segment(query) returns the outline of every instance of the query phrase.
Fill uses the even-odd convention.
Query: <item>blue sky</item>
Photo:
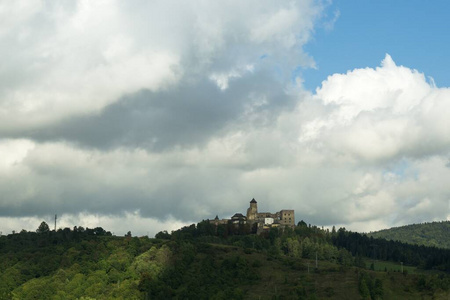
[[[313,90],[330,74],[339,73],[344,73],[355,68],[376,67],[388,52],[397,64],[407,66],[434,78],[436,85],[441,87],[450,86],[450,77],[447,72],[450,68],[450,20],[449,16],[450,6],[450,1],[441,0],[435,1],[390,1],[386,0],[374,1],[363,0],[359,1],[346,1],[336,0],[326,10],[326,19],[333,19],[335,13],[339,11],[339,16],[332,29],[322,25],[317,27],[313,39],[305,46],[305,50],[313,56],[317,64],[317,70],[311,69],[303,70],[304,83],[307,88]]]

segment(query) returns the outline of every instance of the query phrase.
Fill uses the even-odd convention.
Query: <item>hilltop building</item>
[[[258,212],[257,201],[253,198],[250,202],[250,206],[247,210],[247,222],[251,224],[257,223],[257,231],[260,232],[266,229],[273,227],[289,227],[293,228],[295,225],[295,214],[294,210],[288,210],[284,209],[280,211],[275,213],[267,212]]]
[[[215,219],[211,222],[217,226],[220,225],[224,225],[229,224],[227,223],[231,220],[227,219],[219,219],[218,215],[216,215]]]
[[[246,216],[240,213],[237,213],[232,216],[231,219],[219,219],[217,215],[216,217],[212,222],[217,226],[221,224],[226,224],[230,223],[235,224],[248,224],[252,226],[256,226],[256,231],[258,234],[273,227],[289,227],[294,228],[295,224],[295,214],[294,210],[288,209],[290,210],[284,209],[278,212],[273,213],[269,212],[258,212],[257,201],[253,198],[250,202],[250,206],[247,210]]]
[[[234,224],[246,224],[247,222],[247,217],[246,217],[240,213],[237,213],[231,217],[231,222]]]

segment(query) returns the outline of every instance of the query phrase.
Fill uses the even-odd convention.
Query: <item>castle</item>
[[[257,201],[253,198],[250,202],[250,206],[247,210],[246,216],[240,213],[237,213],[232,216],[231,219],[225,219],[219,220],[218,216],[212,221],[216,226],[222,224],[226,224],[230,223],[235,224],[248,224],[252,226],[257,226],[257,232],[258,234],[273,227],[289,227],[293,228],[295,225],[295,215],[294,210],[287,210],[285,209],[275,213],[265,212],[258,212]]]

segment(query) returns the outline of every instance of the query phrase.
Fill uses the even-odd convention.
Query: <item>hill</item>
[[[450,251],[423,247],[419,248],[407,245],[375,239],[341,229],[336,232],[329,232],[314,226],[297,226],[293,229],[274,229],[261,235],[248,234],[245,225],[237,227],[231,224],[218,229],[205,221],[181,229],[172,233],[160,232],[154,240],[147,237],[116,237],[101,228],[89,229],[79,228],[50,231],[46,228],[37,232],[25,232],[0,237],[0,299],[195,299],[448,299],[450,295],[450,266],[444,264],[449,262]],[[377,261],[370,257],[376,244]],[[394,259],[396,255],[405,263],[404,267]]]
[[[405,243],[444,248],[450,249],[450,221],[444,221],[440,222],[435,222],[418,224],[408,225],[369,233],[366,235],[376,238],[383,238],[389,240],[400,241]]]

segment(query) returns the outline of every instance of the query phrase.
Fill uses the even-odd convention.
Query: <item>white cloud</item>
[[[324,104],[323,110],[327,117],[320,116],[305,123],[300,140],[311,140],[315,138],[321,140],[334,151],[356,156],[369,161],[388,159],[402,155],[411,156],[417,156],[439,154],[450,146],[450,138],[447,134],[449,122],[444,113],[450,108],[449,89],[435,87],[427,82],[424,75],[415,70],[396,65],[390,56],[386,55],[381,67],[374,69],[369,68],[350,71],[346,74],[334,74],[324,81],[321,88],[317,88],[316,100]]]
[[[281,43],[287,48],[291,48],[297,43],[297,39],[294,34],[294,33],[289,30],[295,25],[299,24],[301,21],[298,11],[294,9],[282,8],[274,14],[270,13],[259,18],[251,31],[250,38],[259,43],[270,41],[275,41]],[[312,29],[312,22],[310,25],[310,29]]]
[[[0,35],[0,55],[7,58],[0,71],[0,124],[3,132],[32,129],[41,126],[47,126],[70,116],[95,113],[126,95],[143,89],[156,90],[172,87],[181,79],[192,80],[201,73],[218,78],[219,87],[226,88],[230,77],[236,77],[233,72],[245,66],[254,64],[261,55],[269,53],[280,63],[287,59],[293,68],[305,62],[301,46],[307,42],[321,8],[308,1],[281,3],[274,1],[255,1],[219,3],[200,1],[185,3],[173,1],[140,2],[102,1],[81,1],[70,3],[56,3],[49,1],[39,5],[9,4],[3,3],[0,12],[4,25]],[[257,39],[251,37],[256,29],[259,33]],[[280,33],[286,42],[279,43]],[[266,18],[275,21],[267,23]],[[229,74],[220,76],[214,74]]]
[[[13,61],[7,61],[0,75],[7,83],[0,87],[0,104],[1,124],[4,131],[11,129],[33,127],[55,121],[75,114],[95,112],[115,101],[121,96],[145,88],[154,90],[163,87],[166,83],[175,82],[178,76],[175,68],[179,62],[179,54],[155,48],[150,44],[140,45],[140,41],[128,33],[134,28],[127,26],[129,21],[121,12],[117,4],[81,1],[70,5],[46,2],[44,6],[34,10],[24,16],[19,10],[12,13],[21,16],[23,20],[0,38],[1,52],[2,56],[11,57]]]
[[[427,82],[424,75],[415,70],[396,65],[390,56],[386,55],[381,66],[376,68],[356,69],[345,74],[335,74],[327,78],[311,100],[299,104],[299,111],[304,110],[310,114],[302,114],[301,128],[298,140],[303,147],[323,158],[316,167],[337,167],[343,176],[351,175],[340,186],[333,184],[328,187],[338,189],[333,192],[337,197],[337,191],[346,196],[339,198],[335,212],[341,214],[337,221],[355,230],[376,230],[382,224],[392,226],[408,223],[446,219],[448,212],[447,205],[450,189],[442,184],[442,179],[448,176],[449,169],[446,165],[450,151],[449,120],[446,116],[450,108],[450,96],[448,88],[439,88]],[[369,223],[361,227],[363,221]],[[324,198],[328,191],[323,190]]]
[[[217,85],[222,91],[227,89],[229,84],[229,80],[234,78],[238,78],[242,77],[243,74],[249,72],[253,72],[254,68],[253,65],[247,65],[237,69],[233,69],[226,73],[213,73],[208,77],[213,81],[217,84]]]
[[[396,64],[388,54],[379,67],[360,69],[329,76],[314,95],[291,83],[291,72],[299,66],[314,67],[314,62],[301,48],[310,38],[323,7],[310,1],[279,2],[281,1],[246,1],[181,3],[173,1],[135,2],[99,2],[81,1],[66,5],[43,1],[44,6],[10,7],[0,6],[0,19],[10,29],[0,28],[0,53],[7,58],[0,72],[0,131],[10,138],[0,140],[0,208],[3,231],[37,228],[43,216],[61,215],[61,226],[101,226],[120,235],[129,230],[141,235],[216,216],[228,217],[238,211],[245,212],[249,200],[255,196],[264,212],[292,208],[296,210],[296,219],[319,225],[342,225],[355,230],[370,230],[408,223],[448,218],[449,179],[450,129],[447,113],[450,109],[450,89],[437,87],[418,71]],[[6,16],[10,12],[19,18]],[[162,146],[153,148],[160,141]]]
[[[32,149],[35,145],[31,141],[18,139],[16,140],[6,139],[8,140],[0,140],[0,152],[2,156],[2,160],[0,162],[0,171],[6,172],[10,168],[14,166],[17,163],[23,160],[27,156],[27,152]]]
[[[370,68],[362,69],[356,69],[345,74],[335,74],[330,76],[322,83],[322,87],[317,89],[317,98],[327,105],[339,105],[339,110],[335,116],[337,122],[344,124],[354,119],[360,114],[366,112],[374,112],[388,108],[393,115],[400,115],[406,113],[413,112],[416,107],[421,104],[422,99],[430,94],[432,89],[426,81],[424,75],[415,70],[396,65],[390,56],[387,53],[385,58],[382,62],[382,66],[375,69]]]

